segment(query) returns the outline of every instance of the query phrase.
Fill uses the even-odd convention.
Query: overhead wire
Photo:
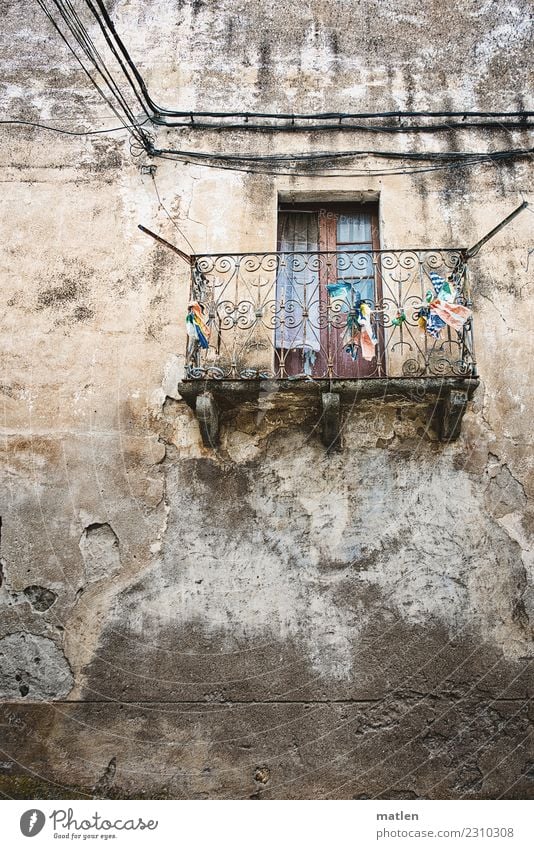
[[[517,118],[518,127],[523,126],[527,118],[534,117],[534,111],[523,110],[507,111],[455,110],[443,111],[421,110],[397,110],[355,113],[347,112],[299,113],[243,111],[200,111],[167,109],[158,105],[150,96],[147,85],[115,27],[103,0],[85,0],[84,1],[101,25],[107,26],[133,75],[147,104],[153,110],[156,123],[161,116],[190,118],[189,126],[194,125],[196,117],[231,118],[242,118],[246,123],[252,118],[291,120],[335,120],[381,118],[391,118],[398,119],[411,117],[472,118]],[[102,15],[103,25],[95,8],[95,3]],[[391,128],[392,131],[405,132],[405,128]],[[463,123],[459,123],[455,129],[460,129]],[[319,129],[312,126],[306,129]],[[434,129],[425,126],[421,129]],[[265,129],[273,129],[268,125]],[[170,122],[167,126],[174,126]]]
[[[135,117],[120,88],[93,41],[70,0],[52,0],[63,19],[66,23],[78,44],[100,73],[111,92],[116,98],[130,121]]]
[[[159,206],[163,209],[169,219],[185,241],[194,254],[196,253],[194,248],[189,239],[176,222],[174,218],[168,210],[164,204],[161,198],[156,181],[155,177],[153,173],[149,176],[151,176],[153,184],[158,201]]]
[[[225,165],[221,162],[212,162],[204,161],[198,162],[182,157],[160,154],[161,158],[170,161],[178,161],[197,166],[238,172],[271,176],[310,177],[335,178],[351,175],[356,176],[370,176],[374,177],[387,176],[399,176],[426,173],[492,164],[492,156],[465,161],[456,161],[424,167],[401,167],[389,169],[378,169],[366,168],[359,169],[349,168],[326,171],[308,170],[299,172],[295,170],[289,171],[283,171],[279,169],[271,170],[264,168],[245,167],[234,164]]]
[[[140,96],[125,64],[115,47],[111,38],[105,26],[102,22],[91,0],[85,0],[87,4],[94,16],[110,49],[118,62],[135,96],[149,120],[153,118],[152,110],[147,108],[142,96]]]
[[[486,151],[478,152],[451,151],[447,152],[416,152],[364,150],[329,151],[318,151],[302,153],[255,154],[241,153],[236,154],[188,150],[163,149],[155,149],[156,153],[174,154],[194,159],[206,159],[230,161],[302,162],[343,159],[365,156],[377,158],[428,161],[447,161],[489,157],[490,158],[506,158],[512,156],[530,155],[534,152],[534,148],[507,149],[491,152]]]
[[[84,39],[83,32],[84,26],[80,23],[78,27],[76,20],[69,16],[61,0],[52,0],[61,17],[75,41],[100,75],[114,98],[118,103],[118,107],[108,96],[63,32],[47,5],[46,0],[36,0],[52,25],[76,60],[92,84],[125,128],[147,149],[150,143],[146,134],[140,127],[138,120],[111,81],[107,79],[105,69],[103,71],[97,55],[91,51],[90,46]]]
[[[104,33],[108,29],[133,76],[146,103],[153,113],[151,117],[153,123],[171,127],[209,129],[254,129],[268,131],[282,131],[295,130],[306,131],[343,129],[367,132],[404,133],[484,128],[499,129],[532,129],[533,125],[527,123],[527,118],[534,116],[534,112],[525,110],[509,111],[494,111],[452,110],[446,111],[416,110],[351,113],[347,112],[309,113],[241,112],[175,110],[159,106],[150,96],[147,85],[115,27],[103,0],[84,0]],[[348,125],[341,122],[351,119],[386,118],[398,119],[413,117],[461,118],[462,121],[436,125],[389,126],[357,125]],[[244,124],[214,124],[197,122],[199,117],[232,118],[243,118]],[[250,118],[279,119],[290,120],[292,125],[250,125]],[[297,120],[319,120],[338,120],[338,125],[313,125],[300,126],[293,124]],[[476,118],[509,119],[506,121],[476,122],[465,119]],[[121,63],[133,91],[140,97],[132,78]],[[171,122],[168,117],[189,118],[184,122]]]
[[[484,111],[471,112],[450,110],[442,112],[424,111],[361,113],[320,113],[314,114],[269,113],[193,112],[164,109],[158,106],[150,96],[147,85],[117,32],[103,0],[84,0],[98,20],[99,16],[95,9],[95,3],[102,15],[103,21],[98,22],[104,31],[103,23],[109,28],[117,45],[136,80],[147,103],[154,113],[151,119],[154,123],[191,128],[196,125],[195,116],[228,117],[242,116],[247,121],[252,117],[295,119],[321,118],[339,121],[336,126],[321,125],[321,129],[355,129],[367,132],[397,132],[451,130],[463,127],[471,129],[482,127],[505,129],[532,129],[526,120],[534,114],[525,110],[508,112]],[[360,156],[379,156],[383,158],[408,160],[413,159],[450,161],[461,157],[474,164],[484,160],[493,161],[503,158],[530,155],[534,149],[524,148],[494,152],[454,152],[450,154],[420,155],[397,152],[347,151],[332,153],[284,154],[224,154],[213,152],[188,151],[172,148],[153,148],[149,152],[151,156],[169,156],[189,160],[208,160],[215,163],[224,162],[254,163],[293,162],[310,162]],[[393,117],[397,118],[422,117],[461,117],[463,121],[430,126],[425,125],[388,127],[369,125],[343,126],[342,121],[347,118]],[[486,121],[482,122],[466,121],[467,117],[520,119],[515,121]],[[190,117],[188,122],[174,123],[167,120],[168,116]],[[221,129],[229,124],[201,124],[201,129]],[[285,126],[261,125],[264,131],[289,129]],[[317,129],[317,125],[309,125],[301,129],[309,131]],[[232,129],[240,128],[233,124]]]
[[[406,134],[447,132],[461,130],[492,130],[497,129],[530,131],[534,130],[534,122],[526,122],[522,120],[512,121],[459,122],[455,121],[437,124],[370,125],[350,123],[322,124],[252,124],[247,122],[235,123],[220,123],[200,122],[194,117],[186,121],[162,121],[155,115],[150,119],[158,125],[170,128],[204,131],[240,130],[250,132],[274,133],[281,132],[301,133],[321,131],[336,132],[357,132],[375,134]]]
[[[147,106],[156,114],[161,111],[150,96],[145,82],[137,67],[131,57],[117,31],[105,5],[103,0],[95,0],[96,4],[100,10],[104,21],[109,30],[133,75],[139,86],[142,95],[145,99]],[[98,20],[98,14],[95,10],[93,13]],[[90,0],[85,0],[87,6],[90,4]]]
[[[102,97],[125,128],[127,128],[128,124],[112,102],[109,99],[99,84],[80,58],[61,30],[46,4],[45,0],[37,0],[38,4],[60,37],[74,57],[101,97]],[[137,132],[137,128],[134,130],[130,132]]]
[[[464,127],[471,129],[494,127],[525,130],[533,126],[526,121],[534,112],[524,111],[399,111],[343,113],[205,112],[163,109],[150,96],[147,85],[114,26],[103,0],[83,0],[99,27],[133,94],[146,116],[146,121],[139,123],[121,89],[90,36],[85,25],[70,0],[49,0],[55,6],[78,46],[100,75],[126,117],[127,123],[112,105],[115,114],[136,139],[137,147],[131,151],[136,155],[145,152],[150,156],[199,163],[207,166],[257,173],[269,173],[265,167],[249,168],[249,163],[259,166],[281,166],[270,173],[299,175],[297,170],[283,172],[279,169],[289,162],[307,166],[306,173],[319,174],[318,170],[310,171],[310,166],[365,156],[379,158],[433,162],[425,168],[360,169],[359,174],[420,173],[451,167],[458,159],[465,166],[531,155],[534,148],[516,148],[493,152],[460,151],[433,153],[414,153],[394,151],[349,150],[329,152],[325,151],[291,154],[232,154],[172,148],[156,148],[149,134],[141,128],[146,122],[172,127],[214,129],[261,129],[247,123],[251,118],[292,120],[292,129],[295,120],[338,120],[338,125],[320,125],[321,129],[345,129],[369,132],[405,132],[448,130]],[[393,118],[399,120],[412,117],[440,117],[463,118],[462,122],[455,121],[437,125],[387,126],[342,124],[347,119]],[[46,8],[46,0],[38,0],[59,33],[99,92],[111,107],[110,101],[63,34]],[[224,124],[199,124],[194,121],[199,116],[216,118],[241,117],[245,122],[244,126]],[[290,129],[285,125],[260,125],[264,131]],[[505,118],[509,121],[466,121],[475,118]],[[179,123],[168,121],[168,117],[188,117],[190,121]],[[298,128],[311,132],[320,126],[312,124]],[[331,169],[324,176],[333,176]]]
[[[147,123],[148,119],[145,118],[141,123],[136,122],[134,125],[122,125],[118,127],[107,128],[79,131],[72,131],[61,128],[22,119],[0,119],[0,124],[7,125],[24,125],[47,130],[58,133],[73,136],[80,136],[102,134],[106,134],[114,132],[127,130],[141,126]]]

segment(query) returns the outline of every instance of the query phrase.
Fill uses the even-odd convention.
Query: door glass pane
[[[337,239],[338,243],[372,243],[372,229],[371,214],[363,212],[355,213],[339,213],[337,223]]]
[[[337,222],[338,280],[350,285],[350,291],[347,286],[347,294],[352,305],[362,299],[374,307],[374,277],[372,257],[372,218],[370,213],[362,212],[339,214]]]

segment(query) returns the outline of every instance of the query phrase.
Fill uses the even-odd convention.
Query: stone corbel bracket
[[[439,437],[442,442],[447,442],[456,440],[460,434],[463,417],[466,410],[470,395],[468,389],[457,389],[449,388],[446,392],[441,402],[439,428]]]
[[[196,397],[195,406],[195,411],[198,422],[203,443],[207,447],[212,448],[217,446],[219,441],[219,413],[217,405],[212,394],[206,391]]]
[[[340,449],[341,423],[341,399],[339,393],[327,392],[322,392],[322,441],[328,451]]]

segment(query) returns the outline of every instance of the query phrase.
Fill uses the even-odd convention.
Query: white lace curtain
[[[314,268],[317,252],[319,248],[319,233],[317,212],[280,212],[279,249],[280,253],[289,252],[287,256],[280,256],[280,267],[277,279],[277,305],[280,318],[285,318],[285,322],[276,328],[275,343],[277,348],[290,349],[300,349],[311,352],[320,350],[319,310],[319,273]]]

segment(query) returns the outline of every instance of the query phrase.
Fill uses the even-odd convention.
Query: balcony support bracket
[[[213,396],[210,392],[205,392],[196,396],[195,411],[198,422],[203,443],[206,447],[211,448],[215,447],[218,443],[219,439],[219,412]]]
[[[441,416],[439,432],[441,441],[446,442],[455,440],[459,437],[463,418],[469,398],[469,394],[467,390],[450,388],[447,391],[441,403]]]
[[[328,450],[338,450],[340,446],[341,422],[341,401],[339,393],[327,392],[322,392],[322,439],[323,443]]]

